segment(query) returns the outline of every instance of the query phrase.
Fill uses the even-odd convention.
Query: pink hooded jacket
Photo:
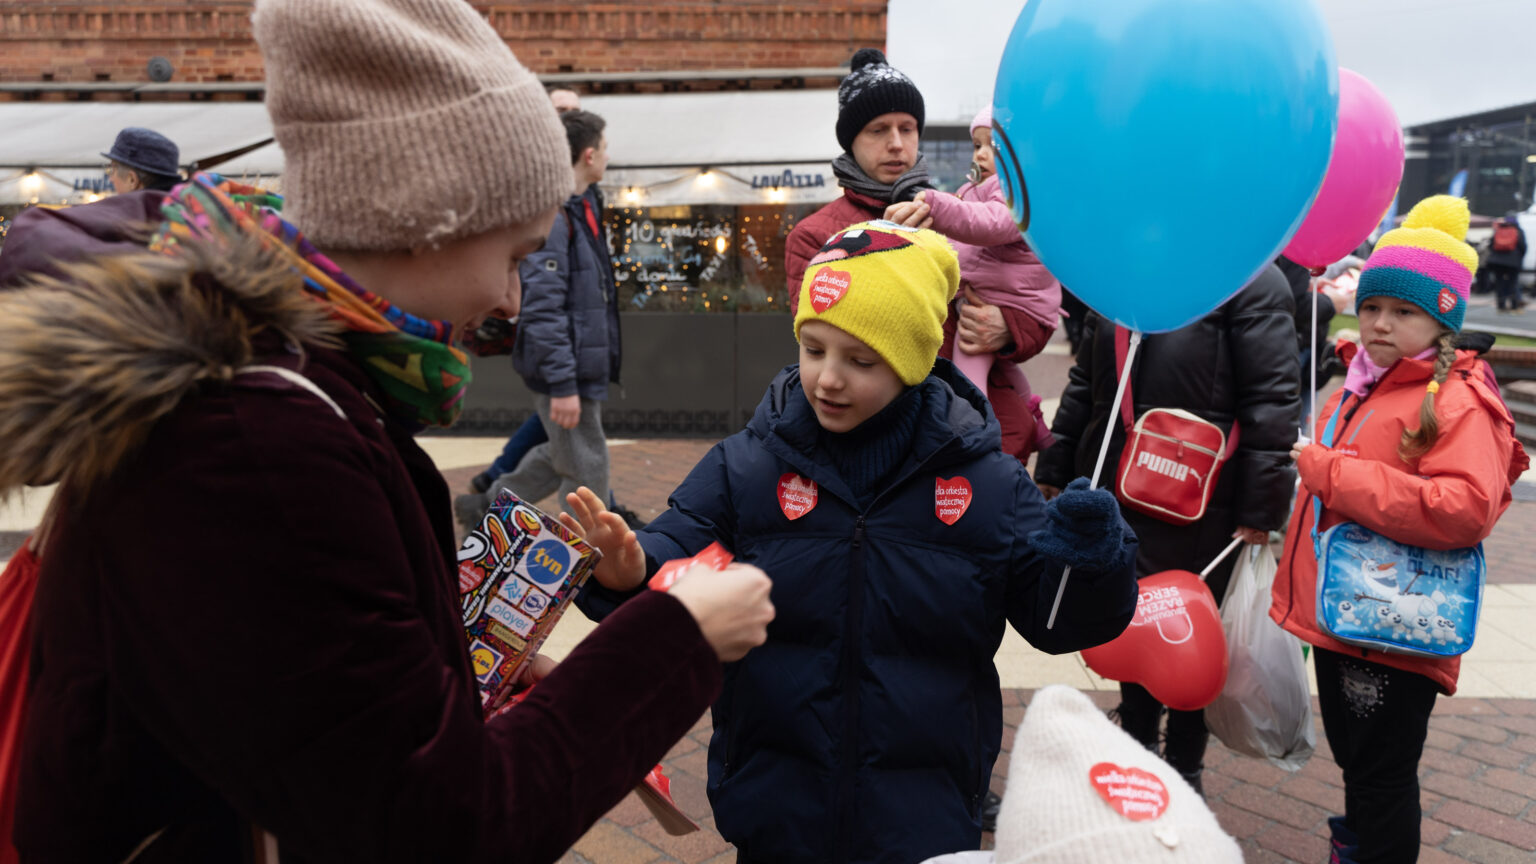
[[[967,183],[953,195],[935,190],[925,191],[923,200],[929,205],[933,229],[947,236],[952,242],[958,255],[963,283],[970,285],[986,303],[1022,310],[1048,328],[1055,329],[1061,302],[1061,286],[1025,243],[1006,205],[997,175],[993,175],[978,185]]]

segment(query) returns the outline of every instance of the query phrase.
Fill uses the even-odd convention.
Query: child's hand
[[[1294,463],[1298,460],[1303,450],[1312,443],[1309,437],[1302,435],[1298,439],[1293,445],[1290,452],[1290,457]]]
[[[887,220],[907,227],[926,228],[931,226],[930,207],[922,201],[922,192],[916,199],[910,202],[899,202],[888,206],[883,217]]]
[[[600,584],[611,590],[628,591],[638,587],[645,578],[645,558],[637,538],[620,516],[607,510],[604,504],[589,488],[583,486],[566,497],[571,512],[559,514],[562,524],[602,552],[603,557],[594,570],[594,575]]]
[[[1108,490],[1090,488],[1088,478],[1076,478],[1065,490],[1045,504],[1046,528],[1032,532],[1027,539],[1044,558],[1075,568],[1101,572],[1112,569],[1122,554],[1124,543],[1124,530],[1121,524],[1118,502]]]
[[[580,399],[578,395],[573,394],[569,396],[552,397],[550,403],[550,419],[560,427],[569,430],[574,429],[579,425],[581,414]]]

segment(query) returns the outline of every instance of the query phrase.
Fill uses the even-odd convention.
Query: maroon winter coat
[[[832,201],[799,221],[786,238],[785,251],[786,280],[791,314],[796,314],[802,280],[809,262],[835,233],[854,224],[883,218],[887,202],[845,188],[843,196]]]
[[[90,255],[122,254],[142,251],[147,234],[160,220],[160,205],[167,193],[155,190],[139,190],[132,192],[112,195],[92,203],[63,208],[32,207],[19,212],[12,221],[5,246],[0,251],[0,288],[7,287],[29,275],[61,275],[61,266]]]
[[[4,292],[0,304],[16,331],[0,347],[0,398],[28,399],[17,380],[39,346],[64,346],[71,354],[50,368],[78,399],[29,416],[49,427],[26,459],[0,462],[0,488],[13,488],[23,467],[68,453],[66,512],[45,547],[34,614],[35,640],[18,803],[17,840],[24,861],[118,861],[162,828],[139,861],[238,861],[251,822],[275,834],[284,861],[553,861],[629,791],[703,712],[720,688],[720,664],[687,611],[670,596],[647,593],[612,616],[513,712],[483,723],[460,622],[449,493],[435,466],[402,426],[375,408],[384,398],[348,353],[311,347],[302,371],[344,410],[345,420],[309,391],[270,373],[225,377],[249,349],[264,361],[300,367],[273,331],[313,334],[317,307],[292,286],[255,279],[240,257],[206,255],[187,266],[156,256],[117,259],[69,285]],[[146,311],[142,286],[178,281],[190,266],[195,289],[166,291],[176,301]],[[33,301],[67,314],[42,316]]]

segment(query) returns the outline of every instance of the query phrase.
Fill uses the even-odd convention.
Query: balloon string
[[[1100,479],[1114,429],[1119,421],[1121,404],[1125,395],[1135,355],[1142,338],[1141,331],[1131,330],[1124,366],[1121,372],[1117,387],[1094,470],[1090,482],[1090,488],[1096,488]],[[1072,569],[1069,565],[1063,571],[1047,622],[1047,629],[1053,629],[1065,588]]]
[[[1307,426],[1302,432],[1303,436],[1310,437],[1316,428],[1316,408],[1318,364],[1318,301],[1321,296],[1325,296],[1314,290],[1311,297],[1311,317],[1312,321],[1311,330],[1312,334],[1310,368],[1310,388],[1307,402],[1309,409],[1307,417]]]
[[[1234,538],[1225,549],[1221,552],[1198,574],[1203,582],[1211,571],[1235,549],[1244,542],[1242,538]]]

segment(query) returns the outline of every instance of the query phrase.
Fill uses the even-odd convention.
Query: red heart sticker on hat
[[[778,485],[778,497],[781,509],[789,520],[797,520],[813,510],[817,503],[818,489],[816,482],[791,472],[781,475]]]
[[[1447,314],[1455,308],[1458,302],[1458,295],[1450,289],[1443,287],[1438,297],[1438,306],[1441,314]]]
[[[1134,821],[1147,821],[1159,818],[1167,809],[1169,798],[1167,786],[1155,775],[1139,768],[1120,766],[1114,763],[1104,762],[1093,765],[1089,772],[1090,781],[1097,792],[1109,805],[1123,816]]]
[[[935,497],[935,512],[938,518],[947,525],[952,525],[961,518],[968,508],[972,499],[972,487],[967,478],[960,476],[952,479],[936,478]]]
[[[845,296],[851,284],[851,276],[849,272],[836,270],[830,267],[822,267],[813,278],[810,289],[810,300],[815,311],[819,314],[824,313]]]

